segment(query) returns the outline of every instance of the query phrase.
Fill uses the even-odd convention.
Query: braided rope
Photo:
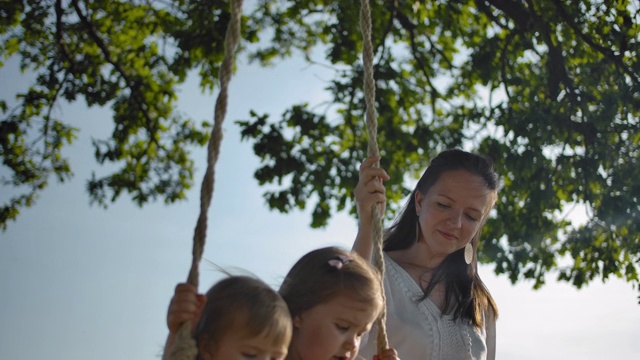
[[[363,40],[364,87],[364,93],[366,105],[366,122],[368,134],[368,156],[379,156],[379,152],[377,142],[377,114],[375,108],[375,84],[373,74],[373,47],[371,37],[371,14],[368,0],[361,0],[360,23]],[[374,216],[373,227],[374,265],[379,271],[381,275],[381,282],[384,275],[385,269],[382,246],[382,212],[379,204],[376,204],[373,212]],[[378,331],[377,342],[378,355],[384,350],[388,348],[388,342],[386,332],[386,300],[383,286],[382,288],[383,307],[380,315],[377,320]],[[380,167],[379,161],[374,166]]]
[[[232,0],[231,17],[225,37],[225,51],[224,58],[219,71],[220,91],[216,100],[214,116],[214,125],[207,149],[207,168],[202,182],[200,198],[200,212],[194,234],[193,243],[192,262],[187,282],[198,288],[199,272],[198,268],[202,255],[205,243],[207,227],[207,214],[213,196],[214,186],[215,165],[219,156],[220,146],[222,139],[222,124],[226,115],[228,100],[228,87],[233,71],[235,56],[235,50],[240,38],[240,20],[242,12],[242,0]],[[197,349],[195,341],[191,335],[191,322],[185,322],[179,330],[175,341],[169,353],[169,359],[176,360],[194,360],[197,355]]]

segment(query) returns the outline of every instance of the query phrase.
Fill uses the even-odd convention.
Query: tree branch
[[[513,20],[517,26],[521,28],[526,31],[531,28],[532,24],[532,20],[530,14],[527,10],[522,4],[523,3],[513,0],[483,0],[488,3],[494,7],[502,11],[505,15]]]
[[[549,50],[549,58],[547,64],[549,73],[548,76],[547,96],[552,100],[556,99],[559,93],[558,84],[558,80],[565,85],[568,94],[572,102],[577,105],[578,103],[574,82],[569,75],[565,65],[565,59],[560,46],[555,44],[551,36],[551,30],[546,22],[537,14],[532,0],[526,0],[529,5],[530,13],[531,18],[541,34],[544,42],[547,46]]]
[[[386,50],[386,42],[385,40],[392,28],[393,22],[397,15],[398,5],[398,0],[394,0],[393,2],[386,2],[386,4],[391,4],[388,8],[390,15],[385,29],[380,40],[380,44],[373,47],[376,49],[380,46],[382,46],[380,53],[382,57]]]
[[[506,24],[501,23],[497,16],[493,14],[494,13],[490,11],[490,7],[488,6],[484,0],[477,0],[476,3],[476,7],[490,19],[493,23],[497,25],[504,30],[508,30],[508,25]]]
[[[422,57],[419,54],[419,50],[417,49],[415,37],[415,25],[402,13],[398,12],[397,17],[400,23],[405,30],[408,31],[410,38],[410,43],[412,54],[418,65],[420,70],[423,74],[429,86],[432,91],[432,95],[435,95],[432,100],[432,104],[435,108],[435,103],[436,99],[441,97],[438,91],[435,87],[431,80],[431,76],[426,70],[426,65],[423,61]]]
[[[125,81],[127,88],[129,88],[147,123],[147,129],[149,132],[150,141],[155,142],[155,138],[151,135],[154,131],[155,126],[153,126],[154,122],[148,112],[147,105],[142,96],[138,91],[136,82],[134,82],[118,62],[114,60],[108,47],[99,35],[97,30],[82,11],[80,8],[77,0],[72,0],[73,7],[82,23],[88,31],[90,36],[98,46],[103,54],[108,63],[112,65],[122,77]]]
[[[159,144],[154,135],[156,132],[156,122],[151,117],[148,111],[146,102],[143,95],[139,91],[139,84],[133,81],[121,65],[121,64],[114,60],[109,49],[104,41],[99,35],[97,30],[81,10],[77,0],[72,0],[73,6],[81,22],[85,27],[89,33],[90,36],[98,46],[108,63],[112,65],[122,77],[125,81],[127,88],[129,88],[131,92],[131,96],[138,106],[144,117],[146,124],[145,130],[146,129],[149,139],[144,153],[148,154],[152,143],[156,145],[159,149],[163,149],[163,145]]]
[[[58,47],[65,60],[69,61],[69,70],[74,74],[75,63],[66,44],[63,39],[63,25],[62,18],[64,14],[62,7],[62,0],[56,0],[55,6],[56,20],[56,31],[55,36]]]
[[[511,100],[511,95],[508,87],[507,78],[507,68],[508,58],[506,53],[511,42],[515,38],[516,32],[509,32],[506,37],[504,45],[501,52],[501,67],[500,76],[504,85],[505,94],[509,103]]]
[[[581,40],[600,53],[619,67],[626,74],[627,74],[636,85],[640,85],[640,78],[637,73],[632,70],[627,66],[625,64],[622,58],[622,53],[618,56],[610,49],[595,43],[594,38],[589,37],[581,31],[576,23],[567,13],[561,1],[557,0],[553,0],[553,4],[558,8],[558,12],[564,21],[571,27]]]

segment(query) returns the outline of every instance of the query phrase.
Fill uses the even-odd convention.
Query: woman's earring
[[[419,217],[416,221],[416,236],[415,241],[417,244],[420,240],[420,234],[421,230],[419,221]]]
[[[464,251],[464,257],[466,264],[470,264],[473,259],[473,255],[474,250],[472,245],[470,241],[469,243],[466,244]]]

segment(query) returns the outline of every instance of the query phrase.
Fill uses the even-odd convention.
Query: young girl
[[[167,321],[170,332],[165,347],[163,359],[168,359],[168,355],[180,327],[186,321],[198,322],[193,334],[198,350],[198,360],[236,360],[246,359],[283,360],[286,356],[291,337],[292,327],[289,312],[283,300],[271,287],[259,280],[248,276],[230,276],[217,283],[207,292],[206,297],[196,293],[195,287],[189,284],[179,284],[176,289],[169,308]]]
[[[286,360],[355,360],[362,337],[369,330],[382,309],[383,304],[379,274],[371,268],[370,264],[358,255],[335,247],[326,247],[309,252],[296,262],[285,278],[280,288],[279,292],[288,307],[291,317],[289,321],[293,324],[293,332]],[[182,321],[197,318],[199,306],[193,291],[189,306],[177,303],[178,291],[169,309],[169,319],[178,313],[181,321],[174,325],[172,333],[176,331]],[[394,349],[388,349],[373,359],[388,360],[398,360],[397,355]],[[206,308],[200,322],[213,321],[212,316],[205,320]],[[216,359],[231,359],[224,357],[220,357]]]
[[[351,360],[356,358],[362,336],[369,330],[382,309],[383,303],[379,273],[371,268],[370,264],[358,255],[335,247],[327,247],[311,251],[303,256],[291,269],[282,284],[279,291],[289,308],[293,321],[293,335],[287,360]],[[378,359],[391,360],[398,358],[394,349],[386,349]]]

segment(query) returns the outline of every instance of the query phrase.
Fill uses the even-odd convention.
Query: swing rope
[[[219,71],[220,91],[216,100],[214,116],[214,125],[207,149],[207,168],[202,182],[200,198],[200,212],[194,234],[193,243],[192,262],[187,282],[198,288],[199,272],[198,268],[202,255],[205,243],[207,227],[207,214],[213,196],[215,176],[214,168],[219,155],[222,138],[222,124],[226,115],[228,100],[228,87],[233,71],[235,56],[235,50],[240,38],[240,22],[242,11],[242,0],[232,0],[231,16],[225,36],[225,54]],[[180,329],[169,354],[169,359],[176,360],[194,360],[197,355],[197,347],[191,333],[191,322],[185,322]]]
[[[366,122],[368,134],[368,156],[379,156],[377,140],[377,114],[375,108],[375,84],[373,74],[373,55],[371,15],[369,3],[369,0],[361,0],[360,23],[363,40],[364,89],[364,94],[366,106]],[[373,211],[374,217],[373,225],[374,265],[379,271],[381,276],[381,282],[384,275],[385,267],[383,256],[382,241],[382,213],[380,204],[375,204]],[[386,300],[384,292],[384,287],[382,287],[383,308],[380,315],[376,321],[378,327],[377,346],[378,354],[389,347],[386,332]],[[374,166],[379,167],[379,160]]]
[[[207,149],[207,167],[201,188],[200,204],[200,212],[194,233],[192,258],[192,262],[187,282],[197,288],[199,279],[199,263],[201,259],[205,243],[207,226],[207,214],[213,196],[215,177],[215,165],[219,156],[220,146],[222,139],[222,124],[227,111],[228,95],[228,85],[232,75],[235,57],[235,50],[240,38],[240,22],[243,0],[232,0],[231,18],[225,36],[225,55],[219,72],[220,90],[215,106],[214,125]],[[368,156],[379,156],[377,141],[377,115],[374,107],[375,101],[375,84],[373,76],[373,47],[371,39],[371,16],[368,0],[361,0],[360,24],[363,37],[364,91],[366,106],[366,121],[369,138],[368,145]],[[170,350],[169,359],[174,360],[191,360],[196,358],[198,350],[195,341],[191,335],[191,323],[186,321],[179,330],[175,342]],[[382,276],[384,272],[384,265],[382,247],[382,216],[379,203],[374,208],[373,238],[374,246],[374,264]],[[388,347],[386,332],[386,303],[377,320],[378,331],[377,344],[379,353]],[[386,302],[383,291],[383,303]],[[378,161],[374,166],[380,166]]]

